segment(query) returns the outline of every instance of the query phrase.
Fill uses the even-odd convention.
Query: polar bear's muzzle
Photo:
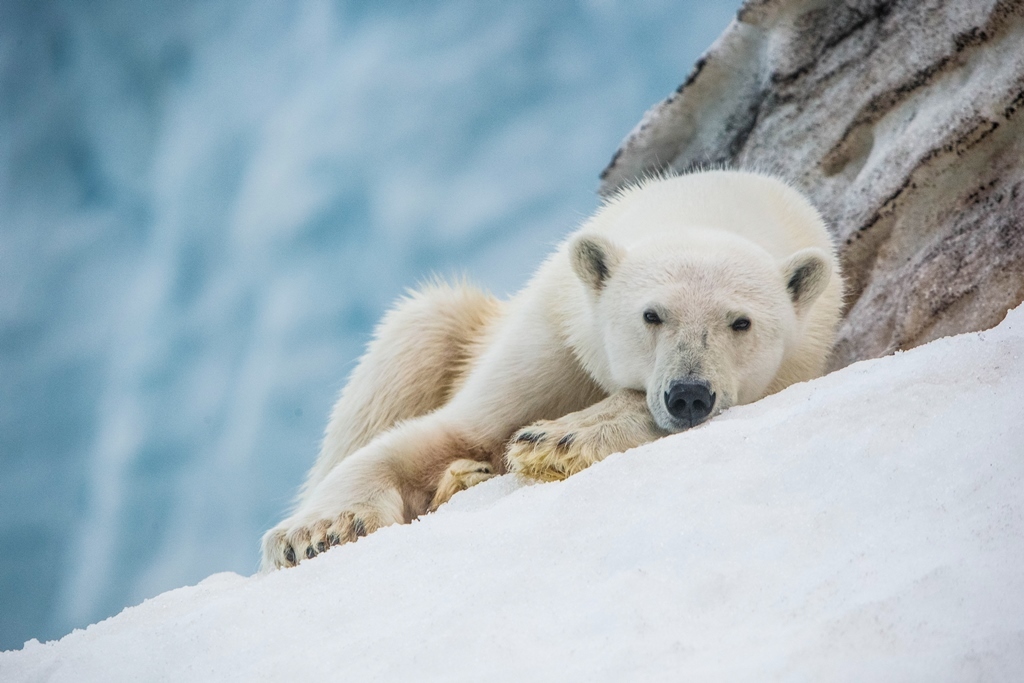
[[[664,394],[664,404],[670,416],[680,431],[690,428],[703,422],[711,415],[716,399],[716,394],[711,391],[709,383],[702,381],[695,381],[677,380],[672,382],[669,388]]]

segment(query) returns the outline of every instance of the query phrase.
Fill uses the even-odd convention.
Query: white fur
[[[646,181],[615,196],[549,257],[523,290],[503,303],[467,285],[432,284],[404,300],[386,317],[334,409],[322,449],[293,514],[264,537],[264,569],[289,565],[385,525],[408,521],[440,505],[458,491],[508,468],[541,479],[561,479],[609,455],[682,428],[665,407],[666,391],[674,380],[702,381],[716,395],[713,414],[732,405],[746,403],[823,372],[841,308],[842,282],[831,239],[817,212],[799,193],[773,177],[743,172],[713,171]],[[741,316],[751,320],[750,330],[736,331],[730,327]],[[646,310],[657,310],[662,324],[652,325],[642,318]]]

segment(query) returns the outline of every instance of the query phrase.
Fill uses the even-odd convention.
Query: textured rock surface
[[[718,164],[769,170],[788,178],[812,197],[836,233],[849,282],[848,310],[833,363],[835,367],[915,346],[945,335],[993,327],[1024,297],[1024,1],[963,0],[941,1],[749,0],[675,94],[651,110],[623,143],[601,178],[604,194],[645,173]]]

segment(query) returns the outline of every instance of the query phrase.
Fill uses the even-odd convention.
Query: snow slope
[[[566,482],[528,486],[504,476],[458,496],[441,511],[409,526],[391,527],[290,570],[257,578],[218,573],[195,587],[176,589],[54,643],[29,642],[23,650],[0,655],[0,679],[5,681],[212,680],[609,680],[876,680],[897,681],[1022,680],[1024,669],[1024,308],[1019,308],[994,330],[944,339],[909,352],[856,365],[725,414],[701,428],[608,459]]]

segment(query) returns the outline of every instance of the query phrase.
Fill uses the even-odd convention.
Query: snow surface
[[[63,639],[0,655],[0,679],[5,681],[218,680],[614,681],[659,680],[999,681],[1024,679],[1024,311],[1021,306],[994,330],[939,340],[913,351],[862,363],[723,414],[705,426],[611,458],[564,482],[531,485],[503,476],[455,497],[449,505],[411,525],[391,527],[291,569],[253,578],[220,573],[193,587],[174,590]]]

